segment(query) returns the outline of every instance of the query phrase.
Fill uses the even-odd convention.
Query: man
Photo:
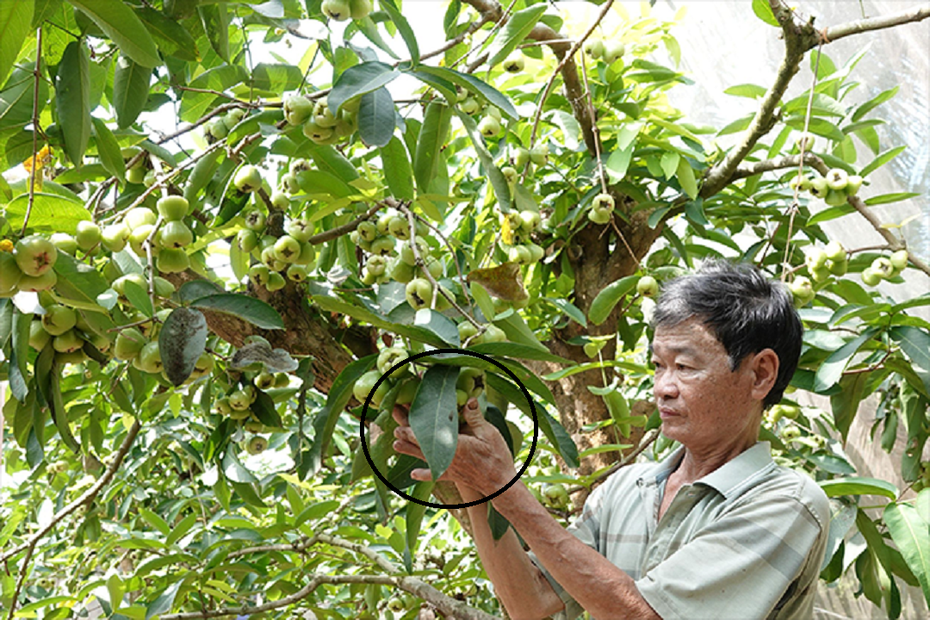
[[[655,369],[654,394],[664,434],[682,446],[663,462],[633,465],[617,471],[589,496],[580,518],[565,531],[520,482],[493,500],[495,508],[509,520],[533,551],[526,554],[513,530],[495,542],[488,527],[484,505],[469,508],[478,553],[501,601],[514,620],[537,620],[557,613],[559,618],[576,618],[584,609],[597,619],[810,619],[814,593],[824,554],[830,514],[827,497],[809,477],[773,464],[768,444],[757,441],[764,409],[779,401],[797,366],[803,329],[787,290],[751,266],[712,261],[696,274],[670,281],[656,304],[651,359]],[[515,469],[501,434],[483,419],[473,398],[464,409],[468,426],[444,479],[455,482],[465,501],[473,501],[494,492],[515,476]],[[402,408],[397,408],[396,450],[422,458]],[[414,478],[429,479],[428,470],[415,470]]]

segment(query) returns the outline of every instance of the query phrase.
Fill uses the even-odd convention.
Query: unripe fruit
[[[637,293],[642,296],[647,297],[653,297],[658,294],[659,290],[658,284],[654,277],[646,275],[641,277],[637,283]]]
[[[781,436],[782,440],[787,442],[792,441],[797,439],[801,437],[801,432],[799,428],[795,425],[791,425],[785,427],[781,432]]]
[[[319,101],[314,105],[313,120],[315,124],[322,128],[334,128],[337,123],[337,118],[335,117],[325,101]]]
[[[280,178],[281,187],[289,194],[297,194],[300,190],[300,182],[296,175],[292,173],[287,173]]]
[[[882,278],[887,278],[892,277],[894,271],[894,267],[889,259],[885,257],[879,257],[874,260],[871,265],[871,269],[878,274]]]
[[[378,235],[378,231],[374,223],[367,221],[365,221],[360,223],[356,229],[360,238],[370,242],[375,240]]]
[[[376,365],[378,370],[381,374],[385,374],[389,372],[393,366],[407,359],[409,356],[408,350],[398,347],[390,347],[382,350],[379,354]],[[398,379],[405,369],[402,368],[396,371],[396,375],[391,378]]]
[[[490,116],[485,116],[478,124],[478,130],[486,138],[497,136],[501,131],[501,125],[498,120]]]
[[[460,342],[464,343],[467,339],[474,337],[478,331],[476,326],[466,320],[461,323],[457,325],[457,330],[459,334]]]
[[[583,45],[584,53],[594,59],[600,58],[604,55],[605,47],[604,41],[602,39],[594,37],[588,37]]]
[[[276,191],[271,194],[270,199],[272,205],[276,210],[285,211],[290,207],[290,199],[286,193],[280,191]]]
[[[287,278],[292,281],[300,283],[306,281],[309,274],[308,268],[304,265],[296,264],[290,264],[286,271]]]
[[[104,227],[101,234],[101,243],[106,249],[112,252],[118,252],[123,250],[127,244],[130,233],[130,229],[123,223],[116,223]]]
[[[532,256],[528,248],[522,245],[517,245],[510,248],[508,252],[508,261],[521,265],[530,264]]]
[[[847,184],[844,190],[847,196],[854,196],[857,194],[863,183],[863,178],[858,175],[850,175],[847,180]]]
[[[828,260],[826,264],[826,268],[832,275],[839,276],[845,275],[847,271],[848,267],[848,262],[845,258],[837,261],[832,260]]]
[[[805,259],[808,269],[821,269],[825,267],[827,259],[829,258],[825,251],[818,248],[812,248],[806,255]]]
[[[71,329],[61,334],[53,337],[52,341],[53,347],[57,352],[64,353],[74,352],[83,347],[83,341],[78,334],[76,330]]]
[[[166,196],[159,199],[156,205],[157,210],[164,220],[169,222],[183,219],[188,214],[189,208],[189,204],[188,200],[181,196]]]
[[[793,280],[789,287],[794,299],[794,303],[797,308],[805,305],[814,299],[815,295],[810,279],[803,276],[799,276]]]
[[[247,452],[252,456],[260,454],[266,450],[268,446],[267,439],[259,436],[254,436],[249,441],[247,445]]]
[[[144,207],[136,207],[126,212],[123,219],[123,223],[132,231],[139,227],[145,225],[154,225],[157,220],[157,216],[155,212],[148,208]]]
[[[147,288],[147,281],[140,273],[129,273],[114,280],[111,286],[121,297],[125,296],[126,286],[127,283],[132,282],[144,290]]]
[[[158,270],[164,273],[177,273],[185,271],[190,265],[190,260],[185,250],[178,248],[163,248],[159,253],[156,259],[156,266]]]
[[[318,144],[323,143],[331,138],[334,132],[333,128],[329,127],[323,127],[319,125],[312,118],[304,123],[302,130],[305,136],[312,141]]]
[[[387,266],[387,260],[383,256],[375,255],[370,255],[365,263],[365,267],[373,276],[381,276],[386,272]]]
[[[472,115],[476,113],[480,110],[480,105],[477,100],[472,97],[468,97],[463,101],[461,102],[460,107],[461,111],[467,114]]]
[[[229,394],[227,398],[228,404],[233,411],[246,411],[251,403],[251,397],[247,392],[241,389],[237,389]]]
[[[429,307],[432,301],[433,295],[433,289],[431,283],[424,278],[415,278],[406,285],[405,294],[406,300],[414,310],[418,310]]]
[[[16,242],[13,252],[13,256],[19,269],[25,276],[38,277],[50,271],[57,260],[58,254],[58,249],[50,240],[37,234],[25,237]]]
[[[370,252],[373,254],[381,255],[383,256],[393,254],[395,250],[395,242],[393,238],[385,236],[383,237],[379,237],[371,243]]]
[[[274,243],[274,255],[277,261],[289,264],[295,262],[299,256],[301,251],[301,245],[299,241],[289,235],[283,235]]]
[[[247,193],[255,191],[261,187],[262,183],[261,175],[258,169],[253,165],[243,165],[236,173],[234,180],[234,185],[239,192]]]
[[[505,332],[500,328],[493,324],[489,324],[483,334],[476,339],[475,344],[480,344],[506,341],[507,337]]]
[[[45,329],[50,335],[55,336],[61,335],[75,326],[77,318],[77,314],[72,308],[59,304],[55,304],[48,307],[41,319],[42,324]]]
[[[625,52],[625,48],[624,44],[618,41],[605,41],[604,44],[603,59],[607,64],[611,64],[621,57]]]
[[[0,251],[0,294],[6,294],[14,291],[23,275],[12,253],[4,251]]]
[[[891,254],[889,260],[894,270],[898,272],[906,268],[908,263],[909,256],[907,250],[899,250]]]
[[[247,228],[242,228],[237,233],[237,242],[240,249],[245,253],[249,253],[257,247],[259,242],[259,238],[256,232]]]
[[[530,160],[537,165],[546,165],[549,153],[549,149],[548,145],[543,143],[544,144],[538,144],[530,150]]]
[[[42,321],[32,321],[30,324],[29,338],[28,343],[35,351],[42,351],[51,339],[52,335],[44,328]]]
[[[533,232],[539,227],[541,220],[539,213],[531,210],[524,210],[520,212],[521,227],[527,232]]]
[[[813,281],[819,283],[827,281],[831,277],[831,272],[827,265],[832,263],[828,261],[823,265],[825,266],[814,268],[810,266],[808,270]]]
[[[358,379],[353,387],[353,395],[360,403],[364,403],[368,397],[381,375],[377,370],[372,370],[365,373]],[[377,406],[380,402],[374,403],[375,395],[372,395],[372,402]]]
[[[462,368],[457,379],[456,388],[465,392],[468,398],[477,397],[484,392],[485,386],[485,374],[483,370],[472,368]]]
[[[321,6],[321,10],[327,17],[336,21],[347,21],[351,16],[351,10],[347,1],[343,0],[324,0]]]
[[[295,126],[303,124],[311,115],[314,107],[312,102],[300,95],[292,95],[285,98],[283,106],[285,118],[290,125]]]
[[[590,209],[587,214],[588,219],[593,223],[600,225],[608,224],[612,218],[612,211],[607,209]]]
[[[204,127],[205,134],[214,140],[221,140],[227,137],[229,130],[222,117],[217,117],[207,122]]]
[[[115,357],[119,360],[126,361],[134,359],[141,351],[146,342],[145,338],[139,329],[134,327],[121,330],[117,336],[113,348]]]
[[[829,189],[823,198],[825,203],[829,206],[839,206],[845,204],[847,200],[847,196],[844,191]]]
[[[827,259],[835,262],[847,260],[847,252],[841,243],[837,241],[831,241],[823,248]]]
[[[353,20],[363,19],[371,13],[372,7],[371,0],[349,0],[350,11],[350,15]]]
[[[389,234],[398,239],[403,240],[408,240],[410,237],[410,230],[407,219],[399,215],[391,218],[389,222],[388,229]]]
[[[525,64],[525,59],[523,53],[515,50],[502,62],[502,68],[506,71],[512,73],[518,73],[524,70]]]
[[[810,194],[816,197],[821,198],[826,197],[828,189],[826,181],[823,177],[818,176],[810,179]]]
[[[272,292],[283,289],[286,285],[286,281],[283,275],[276,271],[269,272],[268,280],[265,287],[269,292]]]
[[[828,188],[834,190],[841,191],[846,188],[848,180],[848,175],[844,170],[837,168],[832,168],[827,173],[825,177],[824,177]]]
[[[189,227],[182,221],[176,220],[164,223],[157,233],[158,241],[158,245],[163,248],[180,248],[189,245],[193,240],[193,234]]]
[[[133,361],[135,367],[144,372],[151,374],[157,374],[163,371],[163,365],[159,345],[156,339],[144,344],[139,354]]]
[[[18,289],[25,292],[39,292],[54,287],[57,282],[57,273],[51,269],[38,276],[32,276],[25,274],[22,275],[17,285]]]
[[[606,209],[613,210],[615,206],[614,198],[610,194],[604,193],[597,194],[592,201],[591,209]]]
[[[519,174],[516,169],[510,166],[503,166],[500,170],[506,181],[511,186],[515,184],[519,178]]]
[[[71,255],[75,254],[79,247],[77,241],[73,236],[66,233],[57,232],[50,235],[49,240],[61,251]]]
[[[543,496],[546,503],[552,508],[561,509],[567,507],[569,503],[569,495],[567,489],[561,483],[553,483],[546,486],[543,491]]]

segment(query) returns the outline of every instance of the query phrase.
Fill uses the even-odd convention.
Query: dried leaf
[[[286,350],[279,348],[272,349],[267,342],[258,341],[246,344],[235,352],[229,366],[234,369],[245,369],[255,363],[263,364],[268,371],[277,372],[291,372],[297,369],[298,363]]]
[[[502,300],[513,302],[527,299],[528,295],[524,287],[520,267],[517,263],[508,262],[492,268],[478,269],[468,272],[467,279],[469,283],[474,282],[483,286],[489,293]]]

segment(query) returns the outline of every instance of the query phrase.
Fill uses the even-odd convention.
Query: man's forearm
[[[661,619],[639,593],[632,578],[596,551],[565,530],[536,500],[523,484],[516,484],[507,491],[493,500],[494,506],[520,533],[542,564],[559,584],[594,618]]]
[[[487,519],[487,505],[483,503],[468,508],[475,543],[484,568],[495,587],[496,593],[514,620],[540,620],[563,608],[562,603],[540,570],[532,563],[512,528],[498,541],[494,540]],[[463,485],[458,485],[461,496],[465,502],[480,500],[482,495]]]

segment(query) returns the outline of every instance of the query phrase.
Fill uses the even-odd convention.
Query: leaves
[[[883,518],[894,541],[901,553],[908,566],[916,577],[927,601],[930,605],[930,524],[926,519],[922,518],[915,507],[905,503],[890,503],[885,507]],[[928,491],[924,489],[921,494],[927,495]]]
[[[59,195],[38,192],[34,196],[34,200],[29,219],[29,230],[37,232],[66,232],[74,235],[78,222],[91,219],[91,215],[84,207],[82,203]],[[27,194],[16,196],[6,207],[6,216],[11,226],[18,230],[22,227],[29,204],[29,198]]]
[[[920,378],[927,392],[930,393],[930,333],[915,327],[905,326],[891,328],[890,334],[892,338],[898,342],[904,352],[912,362],[914,371]]]
[[[229,367],[235,369],[246,369],[255,364],[259,364],[269,372],[292,372],[298,369],[298,363],[286,350],[279,348],[272,349],[269,343],[263,339],[245,344],[236,351],[229,363]]]
[[[31,20],[33,15],[34,5],[34,0],[16,0],[12,1],[0,2],[0,84],[3,84],[10,71],[24,41],[31,30]]]
[[[90,75],[87,51],[82,41],[72,41],[66,48],[58,68],[56,83],[56,94],[57,112],[64,140],[64,147],[68,157],[79,168],[91,134],[90,97]]]
[[[191,307],[204,310],[220,312],[236,316],[262,329],[285,329],[284,323],[279,313],[271,306],[265,302],[245,295],[233,293],[223,293],[199,298],[191,302]]]
[[[414,194],[413,174],[406,148],[399,138],[393,137],[389,142],[381,147],[380,154],[385,181],[391,194],[398,200],[413,200]]]
[[[148,31],[129,6],[118,0],[68,0],[68,2],[88,15],[97,25],[108,36],[119,46],[121,51],[139,64],[146,67],[154,67],[162,64],[156,46]]]
[[[415,398],[412,402],[408,416],[410,426],[425,457],[434,482],[444,473],[451,463],[457,446],[458,434],[458,417],[456,401],[456,382],[459,372],[459,368],[437,365],[428,369],[424,375]]]
[[[152,69],[139,64],[126,55],[121,55],[117,58],[113,86],[113,103],[117,116],[119,129],[124,129],[132,125],[145,106],[149,92],[149,85]]]
[[[206,320],[200,311],[184,307],[174,309],[165,321],[159,333],[159,348],[165,373],[172,385],[179,386],[190,377],[200,356],[204,352],[208,330]]]
[[[125,165],[118,142],[113,134],[102,120],[94,117],[93,121],[98,153],[99,157],[105,168],[108,172],[124,181],[125,171]]]
[[[878,495],[893,499],[897,498],[898,490],[892,483],[880,479],[861,477],[849,477],[840,479],[821,481],[819,484],[828,497],[836,497],[846,495]]]
[[[361,96],[358,114],[358,129],[360,138],[367,146],[383,147],[391,141],[394,130],[395,109],[392,97],[386,88],[382,87],[366,93]]]
[[[639,279],[639,276],[631,275],[622,278],[604,287],[596,296],[592,302],[588,314],[589,320],[596,325],[603,323],[613,310],[616,305],[628,292],[634,288]]]
[[[839,380],[850,358],[868,340],[878,332],[878,328],[869,328],[856,338],[848,342],[828,356],[816,373],[814,383],[814,391],[824,391]]]
[[[400,73],[389,65],[378,61],[370,61],[351,67],[342,73],[334,84],[332,89],[327,98],[328,105],[333,114],[337,113],[346,101],[377,90],[385,86],[401,75]]]
[[[519,43],[521,43],[533,28],[546,10],[547,6],[543,3],[523,9],[512,14],[504,26],[494,38],[488,50],[488,65],[493,66],[498,64],[514,51]]]
[[[427,106],[424,116],[424,120],[417,139],[413,166],[414,176],[420,193],[428,193],[432,180],[437,176],[437,171],[443,160],[440,154],[440,150],[446,142],[450,128],[450,124],[453,113],[450,107],[438,101],[433,101]]]
[[[906,146],[900,146],[889,149],[878,156],[862,169],[859,174],[863,177],[867,177],[872,172],[892,160],[905,150]]]

